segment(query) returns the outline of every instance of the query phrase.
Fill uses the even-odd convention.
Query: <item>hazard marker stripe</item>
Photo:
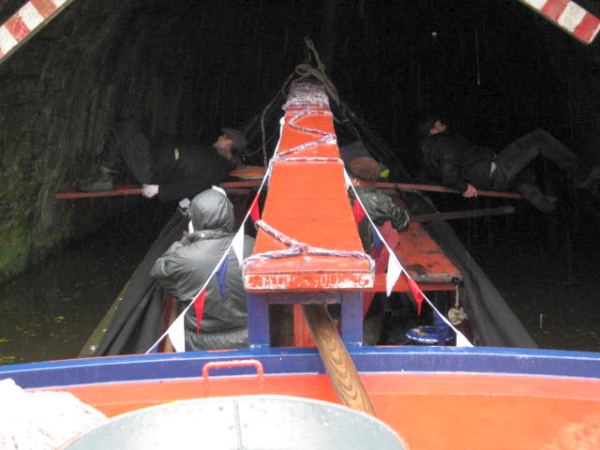
[[[35,6],[30,3],[26,3],[19,11],[18,14],[29,30],[33,30],[38,26],[44,21],[44,17],[38,10]]]
[[[0,27],[0,63],[4,62],[17,48],[58,15],[58,13],[74,0],[30,0],[24,5],[3,24]]]
[[[533,9],[544,17],[558,26],[577,39],[586,44],[592,43],[600,30],[600,20],[595,16],[573,1],[567,0],[519,0],[523,3]]]

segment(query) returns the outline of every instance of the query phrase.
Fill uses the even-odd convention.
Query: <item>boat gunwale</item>
[[[321,374],[325,372],[317,351],[311,348],[256,348],[251,349],[211,352],[188,352],[181,354],[157,354],[113,356],[16,364],[0,366],[0,379],[12,378],[23,388],[59,387],[103,383],[153,381],[201,377],[201,370],[204,364],[213,361],[224,361],[254,358],[264,365],[265,375],[284,374]],[[589,352],[531,349],[514,349],[487,347],[466,348],[405,346],[401,347],[371,347],[351,346],[349,350],[359,372],[366,374],[377,373],[446,373],[512,375],[525,375],[562,378],[574,378],[600,380],[600,354]],[[215,372],[211,377],[251,374],[253,370],[239,368]]]

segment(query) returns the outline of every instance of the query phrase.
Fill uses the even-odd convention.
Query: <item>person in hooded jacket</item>
[[[407,228],[410,222],[409,213],[403,208],[395,204],[390,196],[377,190],[374,186],[369,185],[368,182],[374,182],[381,178],[382,166],[368,152],[361,142],[357,141],[339,149],[340,155],[355,187],[357,193],[367,213],[376,225],[380,226],[389,220],[397,231],[401,231]],[[359,234],[365,251],[369,252],[372,242],[371,224],[365,217],[358,225]]]
[[[221,188],[214,187],[200,193],[193,198],[189,210],[194,231],[171,245],[165,253],[157,259],[150,273],[166,291],[175,296],[185,305],[193,300],[215,268],[223,254],[228,249],[235,234],[234,227],[234,207]],[[216,274],[207,285],[204,314],[201,320],[199,333],[196,332],[196,318],[194,308],[189,308],[185,318],[185,332],[186,350],[201,350],[244,347],[248,342],[246,294],[244,290],[240,265],[232,248],[226,257],[227,273],[223,294],[220,289]],[[244,244],[244,256],[250,256],[254,243],[254,238],[245,235]]]

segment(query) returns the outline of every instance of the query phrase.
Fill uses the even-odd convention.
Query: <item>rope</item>
[[[356,201],[358,201],[365,214],[365,216],[368,220],[372,228],[377,235],[379,239],[387,249],[389,253],[389,257],[395,256],[395,252],[388,244],[368,213],[349,177],[348,173],[344,171],[347,184],[351,189]],[[464,341],[472,345],[460,331],[437,309],[433,303],[419,287],[419,289],[421,294],[426,302],[438,315],[444,323],[450,327],[456,335],[458,340],[459,337],[463,337]],[[412,278],[401,263],[398,261],[401,269],[401,273],[405,274],[408,278]]]
[[[373,271],[375,266],[374,260],[368,255],[359,251],[326,249],[312,246],[296,240],[286,235],[268,224],[262,220],[258,220],[254,224],[282,243],[289,246],[289,249],[271,251],[260,253],[244,259],[243,265],[244,270],[249,263],[255,261],[263,261],[282,258],[311,255],[318,256],[347,257],[363,259],[369,261],[370,270]]]

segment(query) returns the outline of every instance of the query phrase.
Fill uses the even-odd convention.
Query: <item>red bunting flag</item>
[[[196,334],[199,334],[200,330],[200,324],[204,313],[206,294],[206,292],[204,288],[198,295],[194,301],[193,306],[195,311],[196,321]]]
[[[356,223],[359,224],[366,214],[359,201],[355,199],[353,206],[353,213]]]
[[[252,203],[250,207],[250,216],[253,221],[256,222],[261,219],[260,218],[260,214],[258,204],[259,194],[257,194]]]
[[[408,286],[417,306],[417,312],[419,316],[421,313],[424,298],[423,297],[423,293],[415,281],[405,272],[404,274],[407,281]]]

